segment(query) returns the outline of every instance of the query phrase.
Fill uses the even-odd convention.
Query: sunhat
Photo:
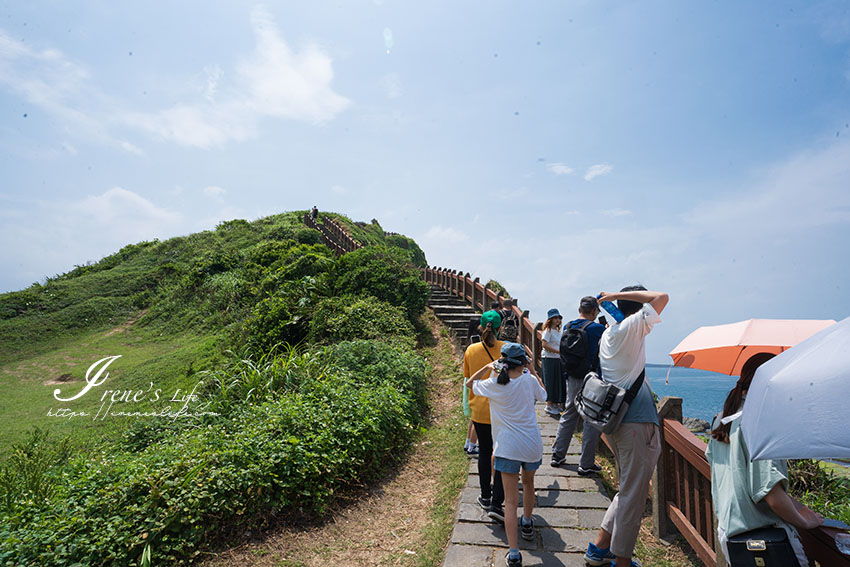
[[[508,342],[501,347],[501,354],[503,359],[514,364],[523,364],[529,361],[525,348],[521,344]]]
[[[497,329],[500,327],[502,318],[498,311],[490,310],[485,312],[481,315],[480,324],[481,328],[486,328],[488,324],[491,324],[493,329]]]
[[[547,315],[547,319],[550,319],[554,317],[561,317],[561,315],[558,309],[557,308],[553,308],[549,310]]]

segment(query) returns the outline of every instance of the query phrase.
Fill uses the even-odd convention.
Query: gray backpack
[[[590,372],[585,376],[581,390],[576,397],[575,404],[578,412],[586,422],[596,429],[606,434],[615,432],[619,427],[631,403],[645,380],[645,368],[629,389],[625,390],[613,384],[606,382],[595,372]]]

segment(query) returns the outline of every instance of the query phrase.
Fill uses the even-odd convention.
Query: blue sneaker
[[[611,553],[609,548],[598,548],[593,543],[589,543],[587,551],[584,557],[586,563],[593,566],[612,565],[615,558],[615,556]]]

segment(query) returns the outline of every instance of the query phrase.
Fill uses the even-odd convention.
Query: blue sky
[[[666,353],[695,327],[757,317],[842,319],[850,314],[850,16],[847,2],[460,2],[380,1],[335,3],[163,2],[1,2],[0,18],[0,291],[19,289],[134,242],[211,229],[221,220],[262,216],[317,205],[415,237],[431,262],[501,281],[538,320],[553,305],[570,314],[582,295],[638,282],[671,293],[671,302],[648,348],[650,360],[664,362]]]

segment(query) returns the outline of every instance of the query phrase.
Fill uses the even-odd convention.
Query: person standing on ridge
[[[581,299],[578,311],[580,317],[568,323],[565,327],[559,347],[561,366],[566,383],[566,393],[565,408],[560,420],[553,447],[551,466],[558,467],[565,464],[568,449],[579,418],[575,403],[576,397],[581,389],[585,375],[592,370],[598,370],[599,342],[605,329],[604,325],[594,322],[599,313],[598,301],[593,296],[586,296]],[[596,450],[601,434],[597,429],[584,422],[582,437],[582,447],[578,473],[583,476],[600,472],[601,468],[595,462]]]
[[[608,507],[595,541],[589,544],[584,560],[592,566],[611,565],[618,567],[640,567],[640,563],[632,559],[649,488],[649,482],[661,451],[657,411],[649,384],[645,377],[645,338],[661,319],[659,315],[667,305],[669,298],[666,293],[646,290],[643,286],[627,286],[617,293],[602,292],[598,298],[600,304],[606,301],[617,301],[617,306],[625,317],[621,322],[609,326],[602,335],[599,345],[599,360],[602,379],[626,390],[637,380],[643,379],[643,383],[627,411],[619,428],[606,436],[612,445],[619,472],[619,490]]]

